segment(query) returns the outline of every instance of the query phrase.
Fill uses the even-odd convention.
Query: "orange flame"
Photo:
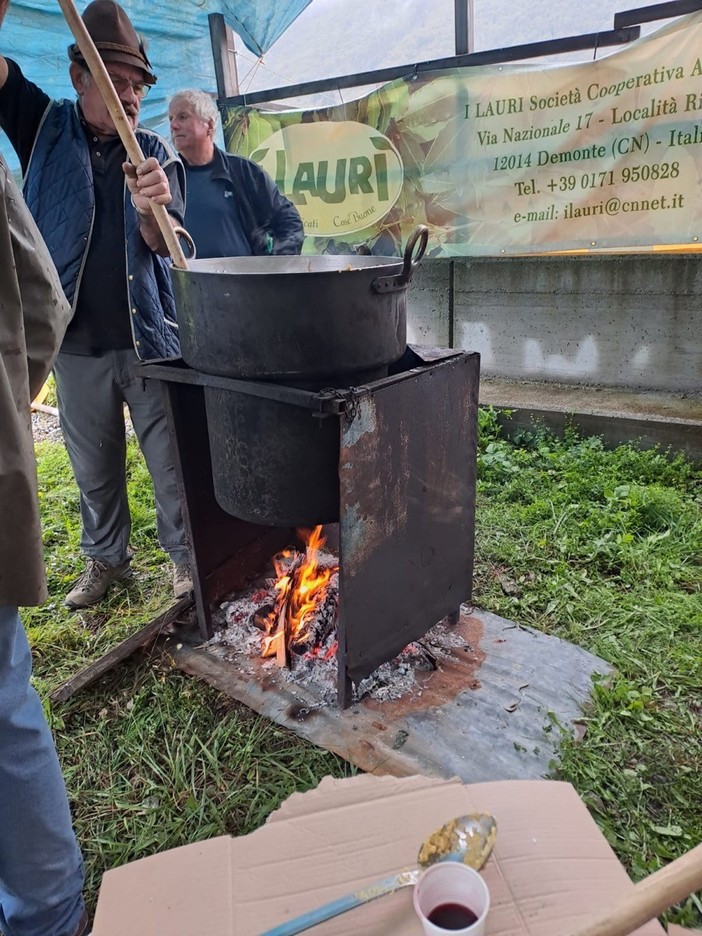
[[[268,620],[271,628],[262,640],[262,656],[281,656],[292,644],[303,645],[311,638],[310,624],[317,610],[325,599],[333,575],[338,567],[320,567],[319,562],[319,552],[325,541],[322,532],[322,527],[318,526],[313,531],[297,531],[306,544],[305,559],[291,571],[284,562],[295,555],[288,550],[273,560],[278,578],[274,586],[277,592],[276,605]]]

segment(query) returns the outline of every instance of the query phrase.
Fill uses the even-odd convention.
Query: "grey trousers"
[[[175,563],[189,562],[189,556],[160,386],[135,374],[136,353],[129,349],[104,352],[100,357],[60,353],[54,367],[61,427],[79,492],[82,525],[81,548],[84,554],[111,566],[118,566],[127,559],[131,527],[126,482],[126,437],[123,410],[124,402],[128,406],[133,426],[154,485],[159,543]]]

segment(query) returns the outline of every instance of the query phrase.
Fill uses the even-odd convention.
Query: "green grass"
[[[572,432],[560,441],[534,430],[509,443],[501,438],[494,412],[481,411],[477,524],[475,601],[482,608],[574,642],[608,660],[617,670],[613,680],[596,684],[591,705],[583,717],[584,737],[578,743],[564,736],[553,776],[572,781],[632,877],[638,879],[702,840],[701,722],[702,712],[702,528],[700,497],[702,475],[685,461],[627,445],[606,452],[598,439],[578,439]],[[99,683],[50,712],[88,872],[87,897],[93,902],[103,870],[162,849],[223,833],[241,834],[253,830],[293,791],[311,788],[326,774],[341,776],[354,772],[351,766],[248,711],[200,682],[183,676],[147,654],[125,662]],[[42,696],[171,603],[168,568],[157,543],[149,477],[134,443],[129,447],[129,480],[137,582],[117,589],[98,610],[75,615],[60,607],[66,588],[79,571],[77,497],[62,445],[43,442],[37,449],[51,601],[45,608],[24,612],[36,655],[35,678]],[[671,921],[701,926],[702,903],[694,896],[667,915]]]
[[[253,830],[292,792],[313,788],[324,775],[344,776],[355,772],[351,765],[259,717],[209,687],[144,654],[121,665],[98,684],[83,691],[62,706],[46,707],[55,735],[86,866],[86,895],[92,908],[103,871],[128,861],[179,845],[227,833],[244,834]],[[77,493],[62,444],[40,443],[37,448],[50,600],[43,608],[22,610],[35,654],[35,682],[44,699],[59,684],[172,604],[170,565],[157,544],[150,476],[134,441],[128,450],[128,477],[133,527],[135,581],[113,589],[97,610],[74,613],[62,607],[62,597],[82,568],[78,545],[79,531]]]
[[[573,783],[631,876],[639,879],[702,841],[702,522],[700,502],[702,474],[684,460],[626,445],[607,452],[599,439],[580,439],[570,431],[559,441],[538,430],[522,434],[511,443],[501,440],[493,412],[482,411],[477,520],[476,603],[505,617],[566,639],[602,657],[616,668],[615,678],[595,685],[592,703],[583,717],[585,736],[579,741],[564,739],[554,776]],[[667,917],[677,923],[700,926],[702,915],[700,897],[693,897]]]
[[[60,752],[88,872],[87,895],[94,897],[104,869],[174,846],[227,833],[244,834],[253,830],[292,792],[313,788],[324,774],[344,775],[350,771],[341,762],[198,683],[179,674],[142,662],[115,673],[97,693],[84,694],[62,719],[59,732]]]

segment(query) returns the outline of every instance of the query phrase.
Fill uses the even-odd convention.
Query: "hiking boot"
[[[173,590],[175,598],[181,598],[186,596],[193,589],[192,574],[190,564],[186,563],[174,563],[173,578]]]
[[[115,567],[106,565],[98,560],[87,556],[85,569],[65,598],[64,605],[71,609],[85,608],[93,605],[102,599],[113,581],[123,581],[132,577],[131,556],[120,565]]]

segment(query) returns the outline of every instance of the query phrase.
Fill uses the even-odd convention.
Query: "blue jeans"
[[[30,685],[31,651],[16,607],[0,605],[0,931],[7,936],[74,936],[83,910],[83,862],[73,831],[67,796],[51,733],[38,696]]]

